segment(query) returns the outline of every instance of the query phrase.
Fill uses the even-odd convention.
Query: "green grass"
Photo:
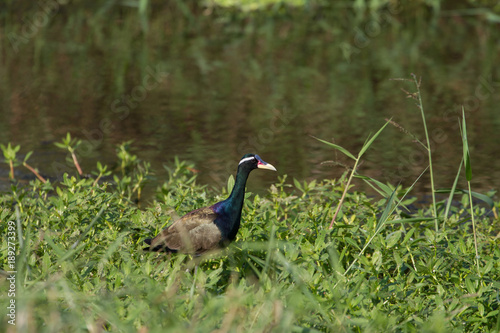
[[[141,210],[131,202],[138,196],[137,184],[147,177],[141,163],[122,145],[117,150],[122,165],[114,172],[114,180],[105,176],[97,183],[92,179],[79,179],[75,167],[75,175],[66,175],[60,183],[32,180],[28,187],[13,183],[11,191],[1,196],[2,244],[0,255],[4,269],[8,272],[7,221],[12,221],[22,244],[17,240],[16,310],[18,331],[57,332],[79,331],[162,332],[196,331],[303,332],[325,331],[338,332],[498,332],[500,321],[498,293],[500,282],[499,219],[488,216],[485,208],[474,206],[479,259],[477,268],[471,221],[468,209],[469,195],[463,194],[461,204],[451,205],[447,228],[436,233],[432,216],[433,207],[423,208],[411,214],[400,208],[414,199],[404,199],[400,206],[393,205],[404,192],[401,188],[387,198],[374,198],[350,189],[332,229],[328,228],[334,212],[332,208],[340,199],[346,179],[317,181],[309,183],[291,182],[284,176],[263,196],[248,194],[244,210],[242,227],[235,243],[209,257],[193,258],[183,255],[160,255],[142,252],[143,239],[155,234],[176,217],[196,208],[214,203],[227,195],[227,189],[211,189],[198,185],[189,163],[177,161],[169,170],[170,177],[158,188],[156,199]],[[10,299],[3,291],[8,289],[7,281],[2,278],[0,308],[5,309]],[[1,316],[1,331],[14,331],[6,316]],[[445,201],[438,203],[438,208],[444,210]],[[195,274],[194,265],[200,265]]]

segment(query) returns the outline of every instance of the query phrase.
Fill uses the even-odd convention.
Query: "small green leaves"
[[[79,174],[79,175],[83,175],[83,172],[80,166],[75,152],[82,142],[81,140],[77,139],[72,139],[70,133],[68,132],[65,139],[64,137],[61,142],[55,142],[54,145],[62,149],[67,149],[71,156],[73,162]]]
[[[65,138],[62,139],[62,142],[55,142],[54,145],[62,149],[67,149],[71,152],[75,151],[81,144],[82,142],[81,140],[74,138],[72,138],[69,132],[68,132]]]
[[[111,175],[112,172],[111,171],[107,171],[107,166],[105,165],[103,166],[98,160],[97,165],[97,171],[99,172],[92,172],[92,174],[97,175],[96,179],[94,181],[93,186],[97,186],[96,185],[103,176],[107,176]]]
[[[101,174],[109,174],[109,172],[106,172],[107,168],[107,166],[105,165],[103,166],[98,160],[97,165],[97,169],[100,175]]]
[[[135,166],[139,163],[139,161],[136,155],[132,154],[132,149],[131,145],[133,141],[134,140],[130,140],[121,144],[116,147],[117,156],[120,160],[120,166],[122,173],[123,174],[127,173],[127,170],[129,170]]]
[[[5,158],[5,162],[9,164],[10,168],[9,178],[13,180],[14,180],[15,176],[14,175],[14,166],[17,166],[18,164],[16,157],[17,152],[20,150],[20,145],[14,147],[13,148],[9,142],[7,147],[6,147],[2,144],[0,144],[0,147],[3,152],[3,154]]]
[[[0,147],[2,151],[6,162],[13,161],[17,160],[16,159],[16,153],[20,150],[21,146],[19,145],[12,147],[10,143],[9,142],[6,148],[3,144],[0,144]]]

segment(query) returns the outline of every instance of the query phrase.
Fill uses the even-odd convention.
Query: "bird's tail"
[[[162,252],[162,251],[166,252],[170,252],[174,253],[178,251],[174,250],[173,250],[163,245],[158,245],[154,247],[149,246],[142,249],[145,251],[156,252]],[[145,239],[144,241],[147,245],[151,245],[152,241],[152,239]]]
[[[145,239],[144,242],[148,245],[152,245],[151,244],[152,239]],[[150,246],[146,247],[144,247],[143,250],[146,251],[151,251],[151,250]]]

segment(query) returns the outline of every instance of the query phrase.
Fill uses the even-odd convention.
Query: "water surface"
[[[188,15],[177,8],[155,6],[145,26],[135,11],[126,9],[104,11],[90,8],[61,7],[42,27],[15,47],[5,38],[2,44],[2,66],[0,78],[0,142],[22,145],[21,153],[36,151],[29,161],[47,176],[56,177],[66,171],[76,173],[65,161],[66,155],[52,144],[68,132],[85,141],[78,155],[85,173],[95,169],[96,160],[112,165],[116,161],[115,145],[133,139],[137,155],[152,164],[159,181],[165,176],[162,164],[172,164],[175,156],[193,162],[199,173],[199,182],[220,187],[234,171],[239,158],[246,153],[257,153],[284,174],[303,180],[338,178],[351,163],[345,156],[314,140],[313,136],[332,141],[356,153],[370,133],[375,133],[389,117],[405,130],[389,125],[367,154],[359,172],[385,182],[410,185],[427,166],[426,153],[406,131],[424,141],[422,119],[414,100],[406,94],[415,92],[415,85],[409,81],[391,80],[416,73],[421,80],[422,97],[431,138],[437,187],[450,187],[462,157],[462,149],[458,121],[463,105],[466,115],[473,170],[473,189],[483,192],[500,187],[500,119],[498,106],[500,102],[500,47],[498,26],[478,19],[444,15],[437,17],[400,10],[380,12],[380,16],[361,18],[346,10],[331,11],[320,14],[297,9],[257,14],[242,18],[234,11],[192,12]],[[262,172],[251,176],[250,190],[259,191],[276,180],[276,174]],[[416,194],[430,194],[430,184],[427,173],[416,187]],[[23,22],[6,25],[6,31],[22,36]],[[7,184],[8,165],[2,164],[0,174],[3,184]],[[30,177],[18,166],[20,177]]]

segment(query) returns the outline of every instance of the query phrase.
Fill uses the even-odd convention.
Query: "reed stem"
[[[428,131],[426,124],[425,115],[421,97],[420,87],[420,83],[417,79],[416,75],[412,73],[411,75],[413,79],[417,89],[418,101],[418,108],[420,109],[426,140],[426,148],[428,153],[429,167],[431,186],[432,198],[433,204],[432,209],[433,207],[433,216],[435,219],[435,229],[436,233],[439,230],[437,216],[437,208],[435,194],[435,189],[433,172],[432,155]]]

